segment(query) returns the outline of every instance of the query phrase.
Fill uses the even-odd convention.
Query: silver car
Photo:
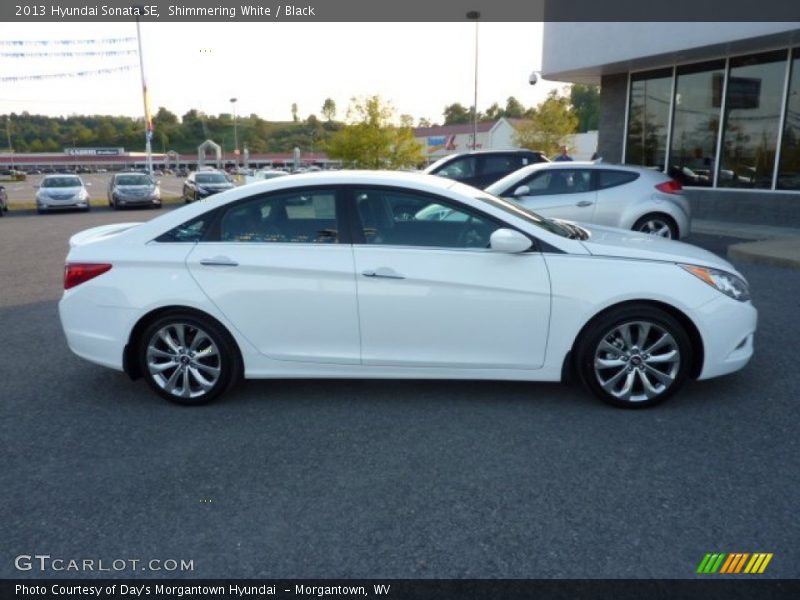
[[[90,210],[89,194],[82,179],[76,175],[68,174],[53,174],[44,176],[36,196],[36,206],[39,214],[53,210],[78,208],[86,211]]]
[[[671,239],[678,239],[689,235],[690,208],[680,183],[657,171],[636,167],[602,163],[571,161],[535,164],[522,168],[485,188],[488,193],[515,200],[543,216],[578,222],[593,223],[643,232]]]
[[[161,200],[159,184],[149,174],[134,172],[121,172],[113,175],[109,184],[108,193],[109,205],[116,209],[129,206],[144,206],[161,207]]]

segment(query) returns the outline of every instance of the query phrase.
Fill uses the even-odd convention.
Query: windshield
[[[196,183],[229,183],[225,176],[221,174],[211,173],[207,173],[205,174],[198,174],[196,177]]]
[[[116,180],[116,184],[122,186],[135,186],[152,185],[152,180],[146,175],[133,174],[131,175],[124,175],[118,176]]]
[[[43,180],[41,186],[47,188],[57,188],[78,187],[82,186],[81,180],[75,177],[55,177],[51,178],[47,178]]]
[[[478,200],[484,201],[497,208],[524,220],[528,223],[544,229],[550,232],[563,237],[574,237],[574,232],[566,225],[546,218],[519,204],[484,192],[483,195],[477,197]]]

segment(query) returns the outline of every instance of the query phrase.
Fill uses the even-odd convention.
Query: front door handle
[[[584,200],[577,203],[576,206],[581,207],[585,207],[590,206],[594,203],[592,201]]]
[[[217,256],[212,258],[202,259],[199,261],[201,265],[208,266],[217,266],[234,267],[238,266],[238,262],[234,261],[228,257],[222,256]]]
[[[362,275],[368,277],[384,278],[395,279],[405,279],[404,276],[396,272],[392,269],[385,267],[375,269],[362,271]]]

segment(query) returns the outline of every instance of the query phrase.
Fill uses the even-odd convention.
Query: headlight
[[[750,300],[749,288],[747,282],[743,279],[731,273],[711,268],[693,265],[681,264],[682,268],[733,299],[744,302]]]

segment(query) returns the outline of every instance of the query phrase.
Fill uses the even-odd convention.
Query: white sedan
[[[445,178],[419,174],[345,171],[283,177],[230,190],[140,224],[107,225],[86,230],[71,237],[59,313],[70,349],[85,359],[142,378],[165,399],[186,404],[201,404],[217,397],[241,378],[385,378],[559,381],[575,372],[595,395],[616,406],[648,406],[667,398],[688,378],[708,379],[741,369],[752,356],[756,317],[745,280],[728,262],[700,248],[643,234],[602,227],[582,228],[567,222],[547,220],[516,204]],[[416,218],[434,204],[460,216],[447,219]]]
[[[487,187],[486,191],[495,195],[515,200],[541,215],[584,223],[593,223],[638,231],[677,240],[689,234],[690,208],[687,198],[683,195],[681,184],[660,172],[645,168],[596,162],[554,162],[534,164],[520,169]]]

